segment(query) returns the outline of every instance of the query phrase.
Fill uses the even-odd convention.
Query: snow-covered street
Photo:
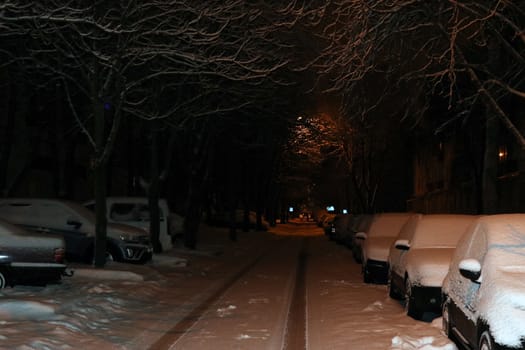
[[[155,256],[153,263],[144,266],[112,263],[102,270],[94,270],[82,265],[72,266],[76,274],[60,283],[42,288],[21,286],[1,290],[0,315],[1,320],[0,345],[2,349],[258,349],[292,349],[302,342],[290,341],[290,333],[295,337],[303,335],[302,345],[308,349],[456,349],[454,345],[441,334],[439,318],[432,323],[416,321],[406,316],[400,303],[389,298],[385,286],[363,284],[359,266],[354,262],[348,249],[328,240],[314,223],[292,223],[278,226],[267,233],[240,232],[238,243],[229,242],[227,229],[202,227],[199,250],[191,251],[180,248]]]

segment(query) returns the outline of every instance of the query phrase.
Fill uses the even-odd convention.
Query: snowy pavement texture
[[[306,299],[305,322],[305,342],[307,349],[393,349],[456,350],[455,346],[441,332],[439,318],[432,323],[416,321],[406,316],[400,303],[388,298],[386,286],[363,284],[359,265],[353,262],[349,250],[326,239],[315,225],[281,224],[270,233],[239,233],[239,242],[229,242],[227,230],[203,228],[199,250],[176,249],[156,256],[153,262],[144,266],[112,263],[102,270],[76,265],[74,277],[64,279],[62,283],[43,288],[18,286],[0,291],[0,349],[38,349],[280,349],[284,346],[288,312],[294,286],[299,251],[306,253],[305,274]]]

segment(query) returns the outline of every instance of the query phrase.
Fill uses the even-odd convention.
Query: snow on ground
[[[308,262],[308,300],[309,308],[308,327],[310,349],[357,349],[376,350],[395,349],[454,350],[457,348],[441,333],[441,318],[435,319],[433,323],[417,321],[407,317],[400,302],[389,298],[386,286],[362,283],[361,266],[353,262],[350,252],[332,242],[321,241],[316,243],[316,249],[311,249],[311,255]]]
[[[197,252],[178,248],[156,256],[153,262],[144,266],[112,263],[102,270],[80,265],[71,266],[76,273],[59,284],[42,287],[19,286],[0,290],[0,349],[147,349],[194,309],[222,286],[224,282],[268,248],[282,243],[277,235],[293,227],[295,235],[309,234],[306,284],[308,289],[307,328],[307,349],[395,349],[452,350],[457,348],[441,334],[439,318],[432,323],[416,321],[406,316],[400,303],[388,298],[385,286],[363,284],[359,266],[353,262],[350,250],[329,241],[318,227],[311,225],[305,230],[304,226],[279,225],[273,234],[268,233],[240,232],[238,243],[229,243],[227,230],[204,228],[199,238],[201,243]],[[269,314],[283,314],[282,303],[274,307],[270,301],[277,298],[270,291],[251,285],[255,292],[242,302],[236,298],[235,287],[228,291],[228,298],[210,308],[216,316],[213,322],[239,322],[233,326],[241,330],[247,323],[233,317],[245,305]],[[258,334],[253,329],[238,333],[233,344],[224,345],[224,349],[275,349],[277,343],[263,340],[281,335],[282,331],[261,323]],[[262,272],[252,276],[251,281],[264,280]],[[221,334],[217,327],[214,336],[220,340]],[[202,348],[223,349],[211,345]]]

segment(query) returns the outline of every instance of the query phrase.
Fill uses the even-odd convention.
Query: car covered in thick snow
[[[500,214],[479,217],[466,233],[458,244],[447,274],[443,283],[443,330],[449,337],[464,344],[469,348],[486,350],[497,349],[525,349],[525,214]]]
[[[370,226],[367,232],[360,232],[356,234],[357,238],[364,239],[361,247],[363,279],[365,283],[375,283],[386,284],[388,279],[388,256],[390,247],[398,235],[401,228],[414,213],[380,213],[373,216]]]
[[[71,261],[80,261],[89,263],[93,261],[94,251],[96,218],[94,214],[88,209],[76,202],[58,199],[34,198],[5,198],[0,200],[0,217],[14,224],[19,225],[27,229],[44,235],[51,234],[57,234],[62,236],[66,243],[66,258]],[[152,259],[152,248],[148,233],[142,229],[127,225],[108,223],[107,228],[106,254],[108,259],[123,262],[144,263]]]
[[[432,312],[439,313],[441,309],[441,288],[443,280],[448,271],[451,259],[458,241],[464,233],[477,217],[473,215],[451,214],[418,214],[411,217],[401,229],[397,238],[390,248],[389,257],[389,295],[394,298],[404,298],[407,315],[420,320],[425,312]]]
[[[29,232],[17,226],[0,219],[0,288],[19,284],[36,285],[43,285],[60,281],[66,267],[64,263],[65,245],[64,239],[57,235],[48,235],[44,236]]]

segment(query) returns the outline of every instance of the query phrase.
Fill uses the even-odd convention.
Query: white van
[[[144,229],[149,233],[150,227],[150,219],[149,202],[147,197],[106,197],[107,219],[109,223],[120,223]],[[173,248],[172,241],[170,234],[169,225],[170,211],[166,199],[159,199],[160,229],[159,236],[159,240],[162,246],[163,252]],[[95,202],[93,200],[83,203],[87,208],[94,211]]]
[[[93,262],[95,235],[95,214],[77,202],[55,199],[19,198],[5,198],[0,200],[0,217],[7,221],[24,227],[29,230],[45,234],[51,233],[63,236],[66,243],[66,258],[74,261]],[[108,259],[123,262],[144,263],[152,259],[152,246],[148,234],[143,230],[132,226],[107,223],[107,249]]]

